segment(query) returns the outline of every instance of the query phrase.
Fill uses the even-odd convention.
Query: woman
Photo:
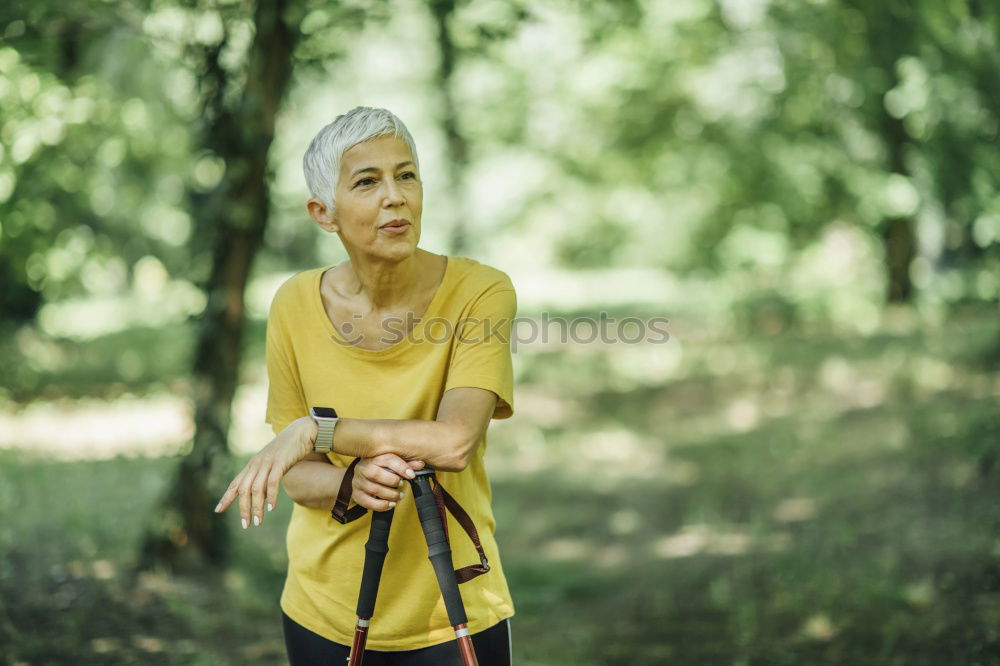
[[[396,510],[367,646],[365,666],[461,663],[412,501],[404,502],[405,480],[426,464],[437,470],[437,478],[473,518],[491,566],[489,571],[460,586],[480,665],[510,664],[509,618],[514,612],[493,536],[495,523],[490,506],[491,493],[483,462],[489,419],[512,416],[513,382],[509,337],[517,296],[505,273],[467,258],[442,256],[417,248],[421,230],[422,190],[415,144],[402,122],[385,109],[358,107],[322,129],[311,142],[304,159],[305,176],[312,194],[306,208],[320,228],[341,238],[349,261],[296,274],[279,288],[269,312],[266,353],[269,387],[266,419],[277,435],[233,480],[215,511],[224,511],[238,496],[243,528],[260,523],[277,502],[279,481],[295,503],[287,535],[289,569],[281,600],[286,645],[291,664],[344,664],[352,640],[368,519],[340,525],[329,514],[348,464],[360,457],[353,479],[353,502],[373,511]],[[311,407],[333,407],[339,414],[329,454],[313,452],[318,431]],[[454,521],[449,532],[456,567],[480,560]]]

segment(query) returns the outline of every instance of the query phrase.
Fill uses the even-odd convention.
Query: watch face
[[[314,416],[321,418],[337,418],[337,413],[333,408],[325,407],[312,407],[311,411]]]

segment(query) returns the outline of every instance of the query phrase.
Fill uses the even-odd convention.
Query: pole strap
[[[356,457],[346,469],[340,486],[335,504],[331,511],[332,518],[341,524],[346,524],[355,520],[363,516],[368,510],[358,504],[348,509],[353,492],[352,487],[353,476],[355,468],[361,459]]]
[[[486,573],[491,569],[475,526],[470,516],[436,479],[432,476],[432,488],[441,518],[446,540],[450,547],[450,539],[448,533],[446,511],[450,511],[472,542],[480,558],[480,564],[466,566],[454,571],[459,584],[467,582],[478,576]],[[367,509],[359,505],[349,506],[354,489],[352,484],[355,468],[361,459],[356,457],[347,468],[340,486],[335,504],[331,511],[332,518],[342,525],[356,520],[367,513]]]
[[[454,571],[459,584],[466,582],[488,572],[490,567],[475,526],[471,518],[461,505],[451,496],[433,476],[433,490],[439,511],[442,515],[442,524],[444,529],[446,541],[450,544],[447,526],[447,521],[444,509],[450,511],[471,540],[480,558],[480,564],[466,566]]]

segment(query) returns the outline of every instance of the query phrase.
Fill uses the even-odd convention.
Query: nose
[[[400,186],[394,179],[387,179],[383,202],[383,207],[391,207],[399,205],[403,203],[403,198]]]

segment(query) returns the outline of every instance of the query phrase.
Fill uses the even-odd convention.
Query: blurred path
[[[91,399],[72,400],[38,401],[26,405],[8,404],[0,407],[0,449],[15,450],[37,455],[57,457],[64,460],[91,460],[108,459],[117,456],[160,456],[187,453],[193,433],[192,406],[188,398],[166,393],[143,397],[127,396],[111,401]],[[270,428],[263,421],[266,387],[265,383],[244,384],[238,390],[233,406],[233,425],[230,434],[231,447],[235,453],[246,453],[258,450],[269,442],[272,436]]]

